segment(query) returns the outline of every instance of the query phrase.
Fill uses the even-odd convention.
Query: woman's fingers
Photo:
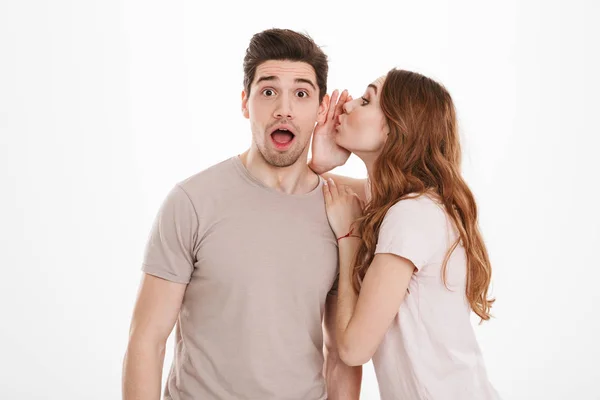
[[[325,179],[323,186],[323,192],[326,206],[328,206],[330,205],[332,200],[332,196],[330,190],[327,179],[326,181]]]
[[[339,190],[335,182],[332,178],[329,178],[329,185],[332,196],[332,198],[334,201],[338,200],[338,199],[340,195]]]
[[[331,96],[329,103],[327,116],[326,123],[330,121],[334,118],[336,107],[337,109],[337,102],[339,94],[339,93],[338,89],[334,90]]]
[[[342,93],[337,102],[335,106],[334,118],[342,114],[343,112],[343,107],[344,105],[347,101],[348,95],[348,91],[345,89]]]

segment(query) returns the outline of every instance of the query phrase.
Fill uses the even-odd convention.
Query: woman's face
[[[386,140],[389,129],[379,101],[382,87],[385,80],[385,76],[379,78],[369,85],[362,96],[356,99],[346,102],[343,107],[343,112],[339,117],[338,124],[336,127],[336,143],[340,146],[358,155],[368,153],[377,153],[381,151]]]

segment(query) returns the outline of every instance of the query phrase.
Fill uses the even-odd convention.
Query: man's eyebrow
[[[376,92],[374,93],[377,94],[377,90],[378,90],[376,85],[372,84],[369,84],[368,87],[374,88],[372,89]]]
[[[278,80],[280,79],[276,76],[262,76],[257,80],[256,84],[258,84],[263,81],[271,81]]]
[[[314,84],[311,80],[303,78],[298,78],[294,81],[297,83],[306,83],[310,85],[313,89],[314,90],[316,90],[316,88]]]
[[[261,83],[259,82],[268,81],[280,81],[279,77],[275,76],[260,76],[256,83],[257,84]],[[304,83],[308,84],[315,90],[316,90],[316,86],[315,85],[311,80],[303,78],[296,78],[294,83]]]

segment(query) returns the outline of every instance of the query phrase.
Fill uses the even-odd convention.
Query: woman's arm
[[[362,365],[371,359],[396,315],[405,297],[409,283],[415,267],[410,261],[394,254],[377,254],[367,271],[362,284],[360,295],[356,295],[352,287],[351,275],[354,257],[360,243],[358,239],[350,237],[341,240],[339,246],[340,272],[338,291],[338,304],[336,329],[339,355],[342,361],[350,366]]]
[[[347,235],[356,220],[362,213],[362,205],[357,194],[346,186],[338,186],[333,179],[328,179],[323,188],[328,220],[338,240],[340,266],[336,323],[336,337],[340,359],[350,366],[362,365],[371,359],[395,316],[398,312],[416,265],[407,259],[384,251],[376,254],[363,280],[360,295],[356,295],[352,286],[352,275],[353,263],[361,240],[351,235]]]

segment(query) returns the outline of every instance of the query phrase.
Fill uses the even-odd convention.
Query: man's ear
[[[326,118],[329,108],[330,98],[328,94],[326,94],[323,98],[319,107],[317,118],[317,120],[318,124],[322,124],[325,122]]]
[[[242,112],[244,117],[248,119],[249,119],[248,100],[248,95],[247,95],[245,90],[242,90],[241,96],[242,98]]]

